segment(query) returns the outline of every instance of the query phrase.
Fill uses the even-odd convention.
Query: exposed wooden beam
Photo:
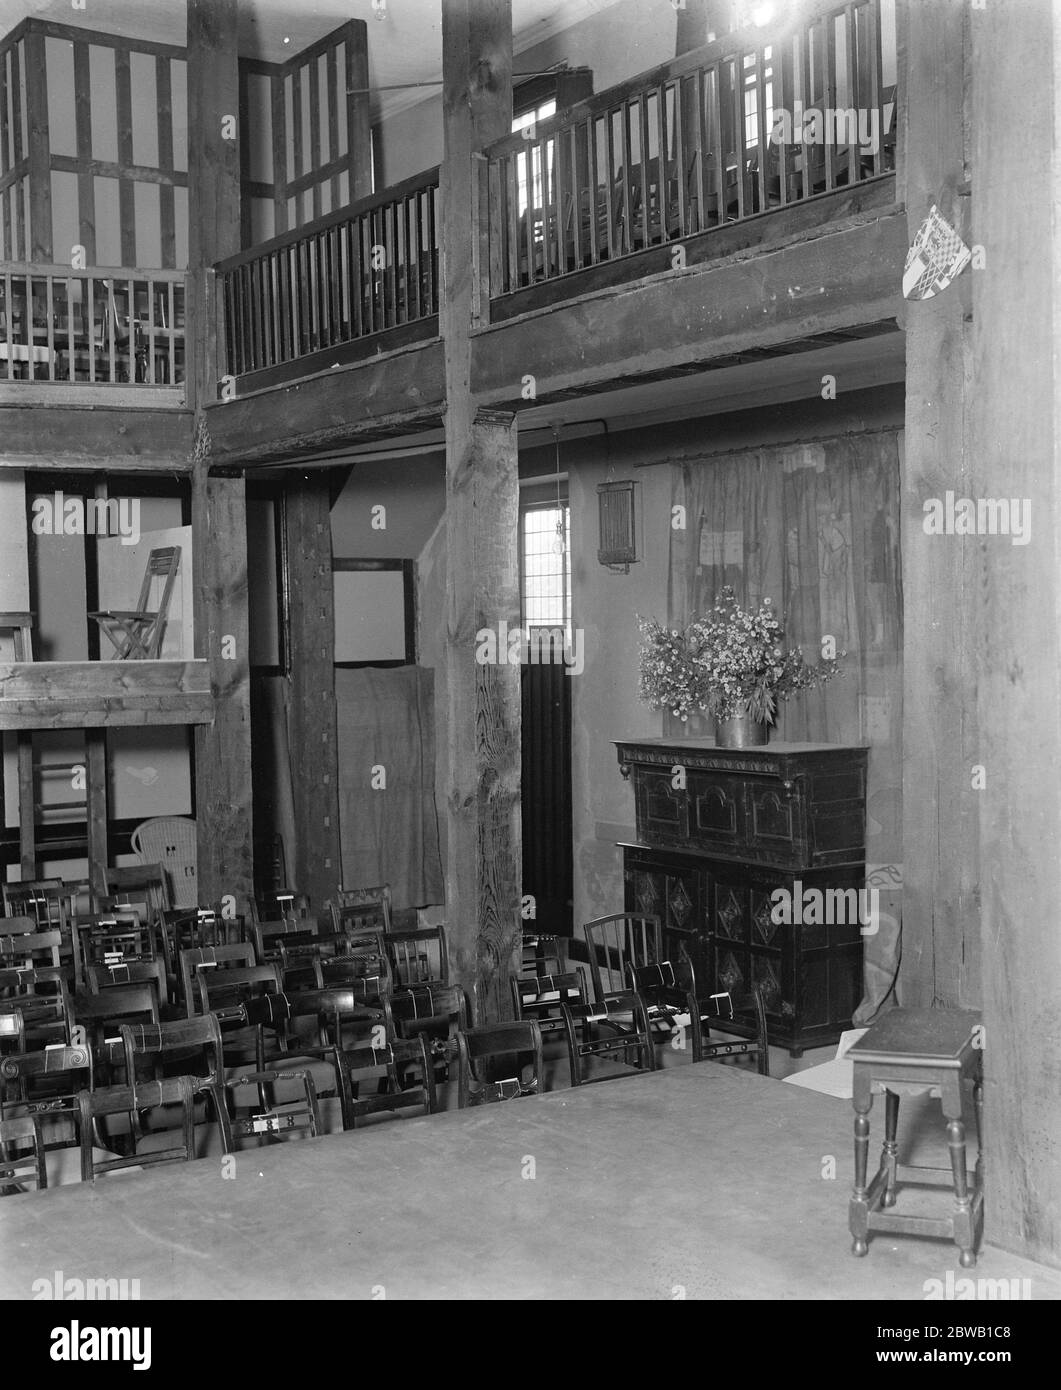
[[[947,290],[928,300],[904,302],[907,354],[905,449],[901,481],[901,542],[904,603],[903,646],[903,946],[898,998],[906,1007],[980,1006],[977,793],[970,788],[971,768],[978,760],[973,668],[972,608],[976,591],[975,556],[979,543],[974,537],[925,535],[924,502],[952,490],[957,497],[970,495],[966,387],[971,371],[968,315],[972,283],[969,272]],[[963,106],[968,75],[964,69],[966,7],[961,0],[941,0],[935,4],[907,3],[901,11],[900,123],[899,128],[900,178],[907,208],[907,238],[910,243],[934,204],[963,235],[969,235],[968,199],[958,192],[964,180]],[[954,54],[954,60],[940,65],[938,54]]]
[[[1053,772],[1061,756],[1057,708],[1061,677],[1061,569],[1057,540],[1061,527],[1061,377],[1056,346],[1061,310],[1061,170],[1056,155],[1061,142],[1061,13],[1044,1],[1028,5],[1001,4],[969,11],[972,37],[973,228],[984,253],[984,269],[971,271],[975,312],[971,355],[976,367],[970,434],[974,442],[971,497],[1024,499],[1030,532],[1024,545],[1002,535],[973,538],[977,581],[968,594],[977,612],[975,679],[962,689],[967,702],[979,706],[979,737],[974,761],[985,768],[984,789],[970,791],[970,767],[964,767],[964,795],[979,805],[986,1134],[985,1233],[992,1242],[1050,1266],[1061,1265],[1061,1127],[1057,1060],[1061,1053],[1061,934],[1057,926],[1061,894],[1061,807]],[[1014,91],[1043,95],[1041,101],[1014,104]],[[975,854],[964,835],[961,851]],[[959,618],[952,603],[946,620]]]
[[[743,351],[895,318],[902,311],[901,274],[908,243],[905,214],[891,213],[850,226],[835,227],[752,258],[696,266],[690,271],[622,286],[555,307],[551,311],[474,332],[472,342],[471,386],[478,402],[506,408],[531,408],[537,399],[556,392],[635,383],[640,376],[699,365]],[[534,396],[524,378],[533,377]]]
[[[231,894],[243,905],[253,891],[252,795],[247,550],[245,488],[241,478],[211,478],[201,466],[192,485],[192,510],[196,654],[208,662],[215,702],[214,724],[195,728],[198,878],[201,901],[212,902]]]
[[[518,624],[518,490],[516,433],[511,415],[475,412],[471,391],[471,336],[476,274],[469,256],[444,257],[441,321],[446,363],[447,543],[447,626],[445,656],[447,731],[443,779],[447,825],[446,916],[458,978],[472,996],[479,1020],[510,1014],[509,987],[521,930],[520,671],[507,663],[479,664],[475,633],[502,620]],[[511,115],[512,36],[510,0],[456,0],[443,8],[443,115],[446,158],[441,187],[443,246],[474,247],[479,244],[478,181],[472,154],[509,131]]]
[[[372,185],[372,140],[370,98],[368,92],[369,76],[367,22],[353,21],[345,49],[346,102],[351,201],[368,196],[374,191]]]
[[[409,429],[437,427],[445,410],[445,379],[443,345],[438,340],[356,364],[284,388],[208,406],[205,413],[212,441],[212,463],[239,463],[332,449],[385,434],[391,425],[400,433],[404,423]],[[357,400],[357,414],[351,412],[350,400]]]
[[[25,41],[26,67],[25,74],[27,108],[30,210],[30,256],[35,261],[47,263],[53,261],[49,118],[44,38],[37,29],[29,29]]]
[[[189,236],[188,357],[195,371],[189,371],[190,402],[194,407],[216,397],[216,326],[213,312],[212,265],[240,249],[240,175],[239,143],[244,133],[238,129],[239,98],[237,0],[187,0],[189,149]]]
[[[204,661],[165,661],[36,662],[0,665],[0,729],[94,728],[207,723],[213,718],[209,665]]]
[[[73,469],[98,467],[116,471],[128,470],[186,472],[191,470],[192,418],[188,411],[147,409],[114,410],[89,406],[65,406],[56,400],[56,388],[49,391],[50,407],[42,411],[39,403],[11,404],[0,401],[0,438],[4,442],[0,466]],[[98,398],[102,388],[92,388]]]
[[[329,481],[327,474],[307,475],[285,493],[284,505],[288,563],[292,758],[298,774],[294,782],[295,817],[298,830],[298,844],[287,847],[287,862],[294,871],[294,885],[309,896],[314,910],[320,910],[334,895],[340,881],[337,740],[334,676],[334,623]]]

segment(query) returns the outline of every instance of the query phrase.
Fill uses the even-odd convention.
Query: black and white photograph
[[[199,1327],[219,1372],[281,1333],[267,1305],[323,1302],[733,1302],[776,1305],[743,1348],[771,1371],[832,1312],[836,1354],[851,1371],[892,1362],[1039,1366],[1061,1267],[1061,0],[0,0],[0,1291],[38,1375],[172,1368]],[[228,1343],[244,1305],[248,1341]]]

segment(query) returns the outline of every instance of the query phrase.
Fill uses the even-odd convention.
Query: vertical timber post
[[[985,1236],[995,1244],[1055,1267],[1061,1265],[1061,1113],[1058,1060],[1061,1055],[1061,932],[1057,923],[1061,891],[1061,801],[1056,772],[1061,756],[1058,692],[1061,687],[1061,370],[1058,355],[1061,302],[1061,12],[1047,0],[1004,0],[970,12],[973,55],[973,226],[983,253],[971,270],[977,379],[972,406],[975,486],[968,495],[1009,502],[1011,534],[979,537],[976,599],[978,665],[969,697],[979,705],[981,735],[975,761],[983,767],[980,814],[985,1105]],[[1013,506],[1023,509],[1022,539],[1014,545]],[[1016,90],[1035,98],[1013,101]]]
[[[192,506],[195,644],[196,656],[209,660],[216,715],[213,725],[195,727],[195,751],[199,897],[206,904],[232,895],[241,911],[253,890],[249,645],[246,511],[244,478],[211,476],[207,402],[215,397],[212,265],[239,250],[240,226],[237,24],[237,0],[188,0],[189,220],[188,318],[190,347],[189,392],[196,419]]]
[[[472,998],[477,1022],[509,1014],[508,985],[520,936],[521,842],[520,797],[520,668],[507,663],[507,643],[492,662],[478,662],[476,633],[504,622],[518,627],[518,448],[513,417],[475,409],[470,378],[475,275],[467,249],[478,244],[480,210],[474,154],[509,132],[511,123],[512,37],[510,0],[454,0],[443,7],[444,159],[441,185],[443,258],[441,332],[446,351],[447,725],[445,800],[448,834],[446,913],[457,978]]]
[[[971,378],[971,275],[968,270],[934,298],[904,303],[907,359],[904,455],[900,490],[902,579],[904,592],[903,683],[903,955],[898,998],[905,1007],[977,1006],[980,994],[977,793],[971,789],[970,768],[978,761],[972,624],[977,538],[924,533],[926,500],[969,496],[967,399]],[[900,198],[906,203],[910,243],[933,205],[966,238],[970,235],[964,112],[967,79],[966,6],[963,0],[936,0],[931,6],[908,0],[900,9]]]

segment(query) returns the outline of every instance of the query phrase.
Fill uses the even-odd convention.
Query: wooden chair
[[[352,989],[365,1007],[380,1007],[393,997],[393,984],[388,957],[370,947],[331,958],[321,958],[318,963],[321,987],[340,987]]]
[[[341,1072],[341,1055],[352,1047],[356,1050],[367,1044],[382,1047],[393,1038],[393,1023],[386,1004],[379,1008],[365,1008],[353,989],[339,987],[308,989],[295,994],[265,994],[246,998],[241,1009],[243,1023],[261,1029],[287,1027],[286,1052],[282,1063],[285,1073],[304,1064],[318,1064],[314,1082],[317,1097],[334,1095],[339,1099],[345,1128],[352,1128],[352,1100],[356,1098],[356,1088],[344,1087]],[[330,1073],[326,1080],[320,1080],[320,1063],[326,1064]],[[313,1032],[307,1038],[304,1026],[309,1023]]]
[[[693,1063],[728,1056],[749,1056],[755,1058],[759,1075],[769,1076],[769,1045],[765,1004],[761,988],[757,985],[749,992],[742,994],[721,993],[698,999],[694,984],[687,996],[687,1006],[691,1019]],[[727,1035],[721,1040],[711,1038],[713,1031]]]
[[[436,1113],[438,1105],[434,1065],[428,1050],[426,1038],[422,1035],[414,1039],[389,1038],[382,1046],[367,1046],[338,1049],[336,1054],[341,1084],[341,1098],[344,1129],[354,1129],[371,1117],[384,1113],[394,1115],[421,1108],[426,1115]],[[373,1093],[360,1094],[360,1086],[373,1072],[377,1077],[382,1073],[384,1084]]]
[[[238,944],[181,949],[179,956],[181,994],[188,1018],[203,1011],[199,987],[199,968],[206,970],[223,970],[228,968],[249,967],[256,964],[253,944]]]
[[[294,1133],[305,1133],[309,1138],[317,1137],[322,1131],[318,1101],[313,1078],[308,1070],[285,1070],[280,1072],[260,1071],[243,1074],[226,1080],[225,1086],[237,1113],[229,1121],[234,1148],[245,1137],[267,1142]],[[268,1097],[275,1094],[275,1086],[281,1082],[298,1082],[304,1091],[300,1101],[279,1103]],[[258,1095],[258,1108],[240,1116],[239,1099],[245,1088],[253,1085]]]
[[[560,974],[513,978],[511,982],[515,1019],[536,1021],[543,1037],[561,1033],[566,1037],[566,1030],[561,1008],[564,1003],[574,1006],[588,1003],[588,995],[584,971],[578,970]]]
[[[108,867],[103,870],[103,880],[107,896],[103,903],[97,902],[97,912],[130,910],[137,912],[141,920],[149,922],[155,927],[162,948],[167,970],[172,973],[174,969],[169,934],[166,929],[164,914],[170,907],[165,875],[160,864],[120,867]]]
[[[5,915],[10,917],[27,916],[35,920],[37,930],[58,930],[69,941],[68,913],[67,906],[68,889],[61,879],[52,878],[2,884],[2,892]]]
[[[459,1108],[541,1093],[544,1089],[542,1035],[538,1023],[533,1020],[498,1023],[461,1031],[457,1035],[459,1056],[458,1101]]]
[[[389,933],[392,929],[392,896],[390,884],[339,890],[331,905],[335,932],[365,930]]]
[[[554,934],[544,934],[524,928],[522,935],[521,950],[520,975],[531,978],[543,975],[559,975],[565,972],[567,951],[564,939]]]
[[[188,1075],[121,1086],[107,1086],[94,1091],[82,1090],[79,1095],[82,1182],[94,1182],[97,1176],[117,1170],[175,1161],[189,1161],[195,1157],[194,1138],[194,1083]],[[132,1154],[97,1161],[94,1153],[93,1138],[95,1134],[106,1135],[100,1122],[110,1115],[123,1114],[138,1117],[144,1110],[179,1104],[181,1110],[180,1139],[164,1149],[138,1151],[135,1126]],[[109,1147],[114,1139],[106,1139]]]
[[[308,943],[315,939],[318,932],[317,923],[308,917],[293,927],[287,918],[264,920],[253,917],[249,929],[258,964],[281,959],[281,946],[283,942]]]
[[[595,999],[599,1001],[618,990],[630,989],[630,968],[656,963],[663,958],[661,920],[656,916],[628,913],[616,913],[597,918],[587,922],[583,926]]]
[[[33,1114],[41,1118],[65,1118],[76,1122],[78,1115],[78,1095],[81,1089],[94,1089],[94,1069],[91,1049],[85,1046],[58,1046],[6,1055],[0,1061],[0,1118],[11,1118],[20,1113]]]
[[[156,931],[152,924],[143,922],[135,912],[128,911],[95,917],[80,921],[73,927],[75,977],[80,988],[87,988],[87,969],[92,966],[115,966],[136,962],[153,962],[157,960]],[[166,995],[164,989],[159,997]]]
[[[47,1188],[47,1172],[45,1162],[45,1151],[40,1120],[35,1114],[23,1117],[0,1121],[0,1196],[12,1195],[25,1191],[27,1184],[34,1184],[39,1191]]]
[[[15,968],[0,969],[0,1013],[17,1010],[22,1014],[27,1048],[70,1042],[68,1033],[70,1005],[65,968],[49,967],[35,969]]]
[[[16,1053],[22,1051],[25,1045],[25,1023],[21,1010],[16,1006],[0,1011],[0,1054],[8,1052]]]
[[[197,966],[197,983],[204,1013],[214,1013],[221,1026],[226,1065],[238,1066],[251,1059],[260,1071],[269,1057],[286,1054],[286,1025],[289,1013],[279,1009],[268,1025],[262,1022],[249,1029],[245,1022],[244,1007],[248,1000],[265,996],[277,997],[283,994],[279,967],[273,962],[264,965],[234,966],[219,971],[208,966]],[[272,1033],[272,1046],[267,1048],[267,1032]]]
[[[429,983],[448,984],[450,977],[450,968],[447,942],[444,926],[423,929],[388,933],[385,942],[391,963],[396,990]]]
[[[157,987],[152,981],[111,987],[96,994],[78,990],[70,998],[69,1035],[72,1045],[88,1045],[92,1051],[98,1080],[103,1084],[112,1084],[124,1069],[126,1060],[119,1030],[123,1023],[143,1023],[155,1025],[159,1023],[159,1001]]]
[[[155,660],[160,658],[169,608],[181,557],[181,546],[155,548],[150,552],[136,610],[111,610],[88,613],[113,645],[118,660],[136,659]],[[157,608],[150,609],[152,583],[161,581],[162,591]]]
[[[161,1018],[165,1018],[170,1007],[167,975],[164,962],[157,960],[134,960],[111,964],[91,964],[85,968],[85,983],[91,994],[99,994],[104,990],[130,984],[153,983],[158,991]]]
[[[251,898],[250,902],[252,923],[280,920],[287,924],[287,930],[316,930],[317,922],[310,914],[310,904],[308,896],[293,889],[280,887],[263,897]]]
[[[10,968],[17,965],[29,969],[41,966],[60,967],[60,948],[62,944],[62,936],[59,930],[40,930],[35,918],[27,916],[0,918],[0,968]]]
[[[564,1002],[560,1006],[568,1046],[571,1086],[578,1086],[590,1080],[597,1081],[615,1079],[629,1073],[614,1073],[588,1078],[583,1069],[583,1059],[596,1056],[611,1056],[621,1052],[624,1063],[635,1066],[640,1070],[656,1070],[656,1058],[650,1023],[644,1001],[637,993],[619,992],[595,1002],[575,1005]],[[631,1051],[636,1052],[636,1060],[632,1065],[629,1060]]]
[[[231,1152],[231,1138],[224,1086],[223,1041],[219,1022],[215,1014],[207,1014],[154,1024],[123,1024],[120,1030],[127,1084],[141,1084],[146,1080],[160,1080],[177,1066],[191,1085],[194,1099],[204,1098],[210,1103],[224,1152]]]

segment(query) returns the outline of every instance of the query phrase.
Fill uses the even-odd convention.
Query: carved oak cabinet
[[[850,1023],[862,991],[862,934],[854,899],[865,884],[865,826],[866,748],[804,743],[778,743],[758,748],[724,749],[707,740],[677,738],[616,742],[621,774],[633,781],[637,842],[623,843],[625,910],[661,916],[666,955],[686,953],[694,965],[699,995],[725,990],[740,992],[757,983],[763,989],[771,1042],[788,1047],[793,1055],[835,1041]],[[778,888],[788,893],[792,923],[775,921]]]

